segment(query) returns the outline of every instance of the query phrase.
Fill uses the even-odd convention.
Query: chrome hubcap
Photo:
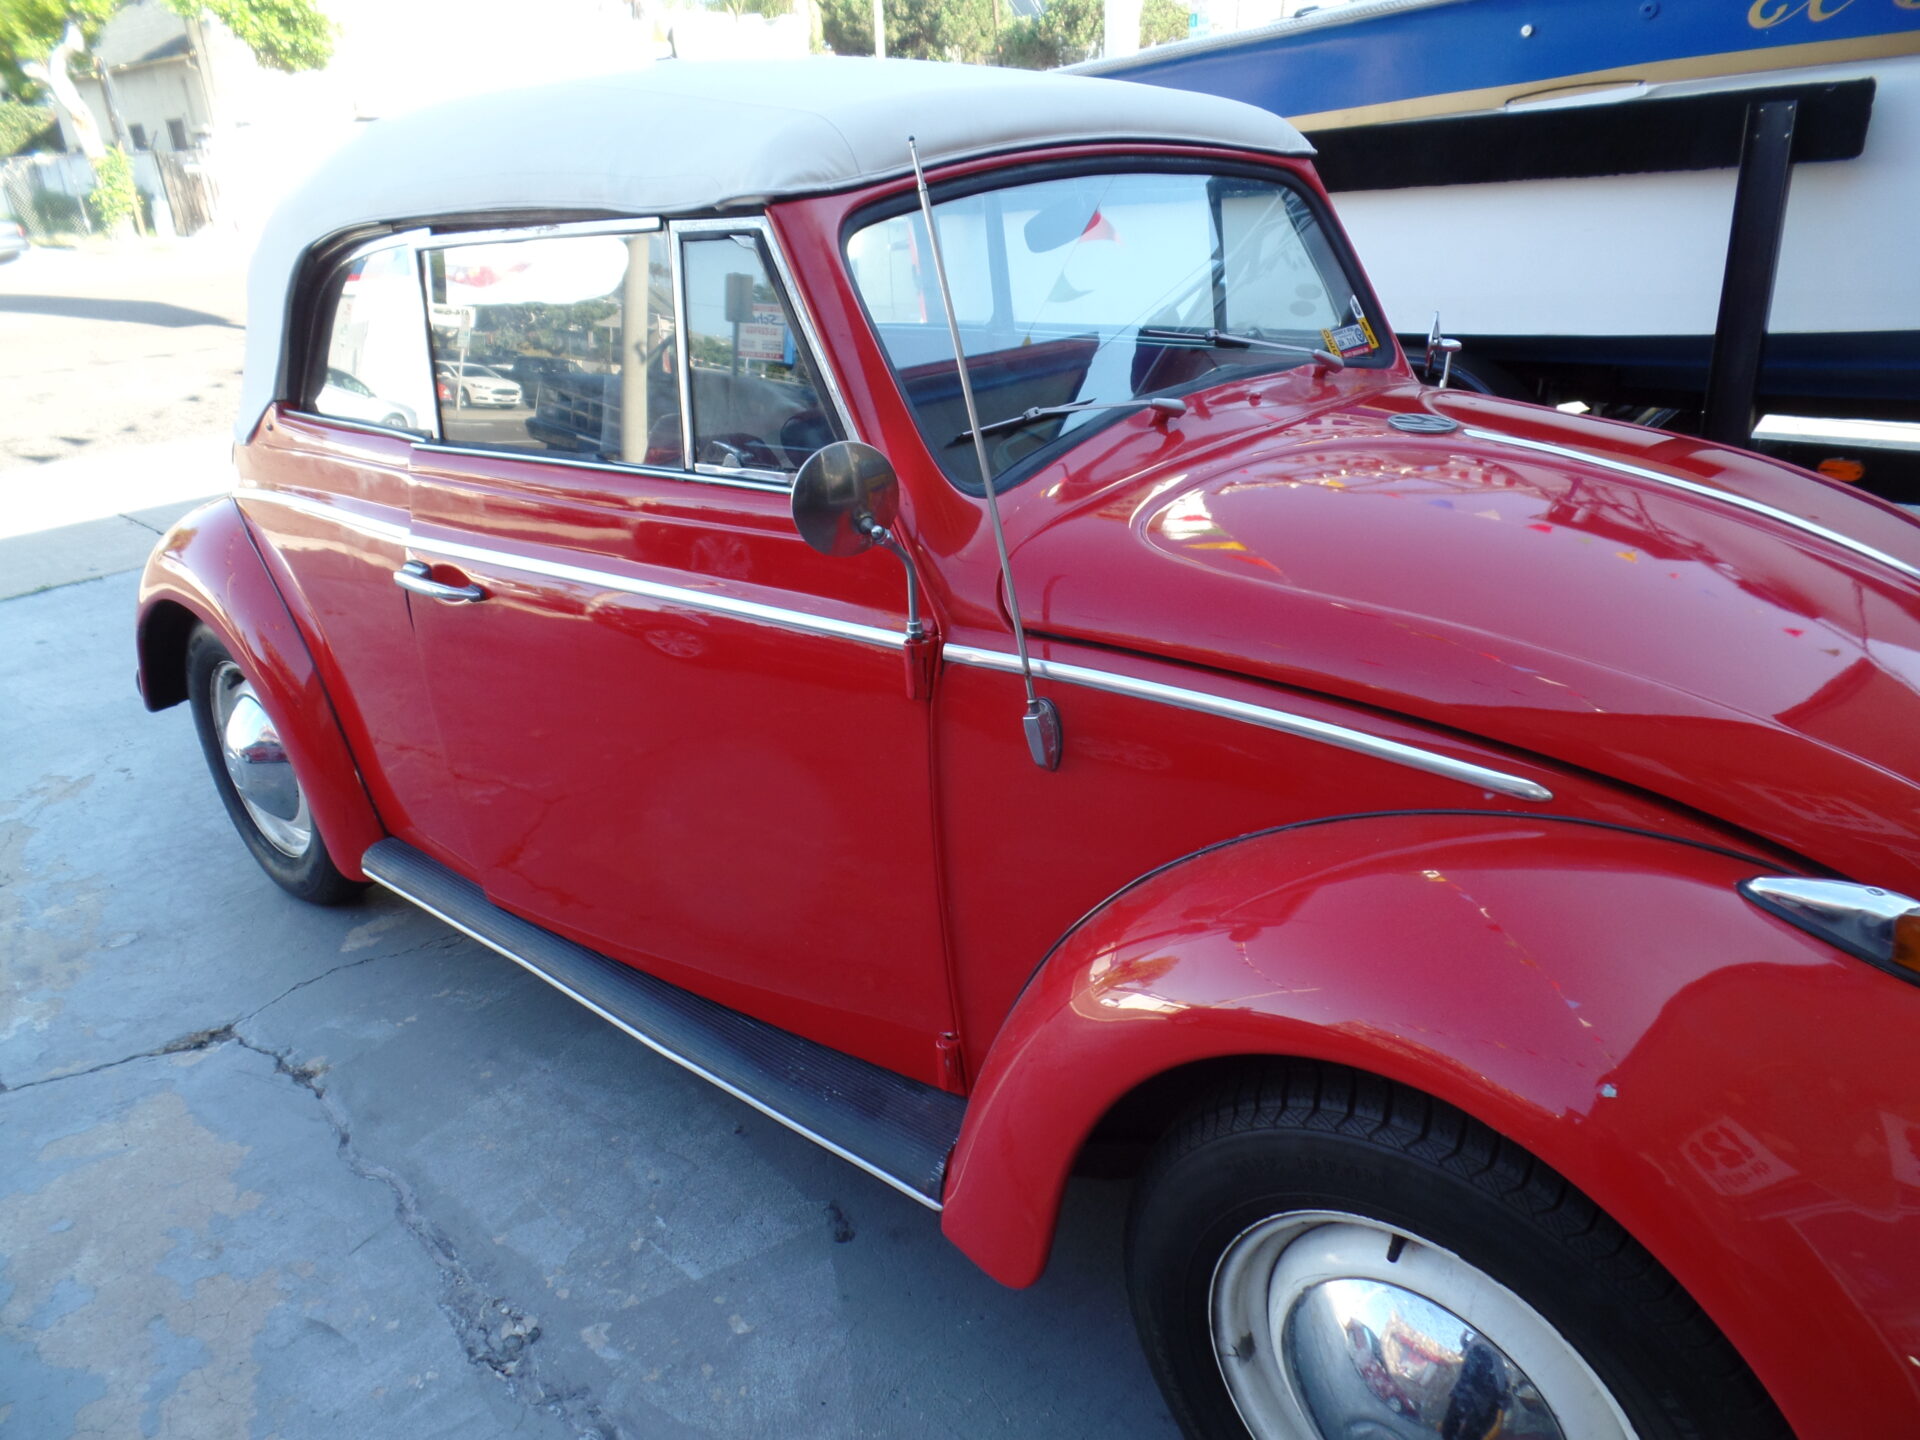
[[[1214,1272],[1211,1300],[1214,1345],[1223,1378],[1243,1421],[1258,1440],[1567,1440],[1633,1440],[1633,1431],[1607,1390],[1569,1343],[1522,1299],[1458,1257],[1366,1218],[1334,1212],[1298,1212],[1269,1218],[1247,1229],[1228,1246]]]
[[[245,810],[265,840],[289,857],[300,857],[310,845],[313,831],[307,803],[282,745],[275,726],[241,671],[229,660],[215,668],[208,698],[215,732],[219,738],[225,767]]]

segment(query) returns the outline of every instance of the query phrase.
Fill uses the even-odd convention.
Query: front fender
[[[179,521],[157,545],[144,570],[139,595],[137,628],[138,688],[149,709],[158,710],[185,700],[184,665],[186,641],[196,619],[212,627],[253,685],[273,719],[331,857],[342,873],[353,879],[366,879],[358,864],[363,852],[387,834],[368,796],[309,651],[234,502],[225,497],[198,508]]]
[[[1198,855],[1125,890],[1067,936],[1021,998],[986,1060],[952,1164],[942,1228],[993,1276],[1016,1286],[1039,1276],[1074,1157],[1099,1120],[1139,1085],[1198,1062],[1253,1056],[1296,1056],[1355,1067],[1418,1088],[1465,1111],[1562,1172],[1637,1237],[1711,1314],[1804,1436],[1885,1433],[1912,1426],[1919,1402],[1920,1314],[1920,1088],[1912,1083],[1920,990],[1835,951],[1743,901],[1735,882],[1775,868],[1719,851],[1607,826],[1499,813],[1363,816],[1264,833]]]

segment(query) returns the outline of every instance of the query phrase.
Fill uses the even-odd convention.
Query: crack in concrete
[[[436,936],[400,950],[383,952],[342,963],[295,983],[266,1002],[220,1026],[188,1033],[152,1048],[76,1070],[62,1072],[15,1084],[0,1081],[0,1095],[22,1091],[44,1085],[94,1074],[138,1061],[205,1049],[233,1038],[235,1027],[253,1019],[298,991],[332,976],[374,961],[396,959],[432,948],[449,948],[460,941],[458,936]]]
[[[239,1027],[308,986],[366,964],[460,944],[458,935],[436,936],[400,950],[383,952],[344,962],[291,985],[271,999],[226,1024],[185,1034],[153,1048],[87,1067],[10,1086],[0,1081],[0,1096],[93,1074],[143,1060],[206,1050],[231,1043],[271,1061],[276,1073],[312,1094],[335,1135],[339,1157],[357,1177],[383,1185],[393,1194],[396,1222],[430,1257],[442,1275],[443,1292],[438,1304],[470,1364],[486,1369],[502,1382],[515,1400],[559,1418],[582,1440],[623,1440],[620,1425],[602,1409],[586,1385],[560,1385],[543,1375],[533,1348],[543,1335],[538,1320],[501,1297],[486,1294],[449,1236],[424,1214],[412,1186],[387,1167],[367,1159],[355,1148],[348,1116],[318,1081],[325,1068],[294,1063],[288,1051],[274,1049],[240,1034]]]
[[[486,1294],[448,1234],[424,1214],[414,1188],[388,1167],[370,1160],[356,1149],[347,1115],[319,1081],[321,1070],[292,1062],[288,1051],[272,1049],[232,1030],[227,1039],[273,1062],[276,1072],[313,1095],[336,1136],[340,1159],[358,1177],[384,1185],[393,1195],[396,1221],[441,1271],[443,1291],[439,1304],[470,1364],[489,1370],[518,1402],[548,1412],[569,1426],[581,1440],[621,1440],[623,1432],[583,1385],[561,1386],[547,1379],[533,1350],[543,1333],[537,1320],[502,1297]]]
[[[41,1086],[94,1074],[141,1060],[207,1049],[235,1039],[233,1024],[195,1031],[166,1042],[160,1046],[83,1068],[12,1085],[0,1081],[0,1094],[16,1093]]]

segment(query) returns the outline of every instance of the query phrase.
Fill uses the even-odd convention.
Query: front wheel
[[[1195,1110],[1159,1145],[1137,1189],[1129,1225],[1129,1287],[1143,1344],[1182,1429],[1196,1440],[1343,1440],[1360,1436],[1414,1440],[1773,1440],[1790,1432],[1730,1344],[1649,1254],[1562,1177],[1460,1112],[1404,1087],[1340,1068],[1298,1064],[1271,1071]]]
[[[366,887],[340,873],[312,819],[307,797],[281,744],[278,729],[251,682],[210,627],[202,625],[195,629],[186,650],[186,676],[189,702],[205,758],[228,815],[253,857],[274,881],[297,898],[321,905],[341,904],[360,897]]]

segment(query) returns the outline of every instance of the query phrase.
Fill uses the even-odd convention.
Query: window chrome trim
[[[332,288],[347,267],[381,251],[403,247],[407,249],[415,273],[418,310],[428,362],[427,388],[432,402],[432,426],[426,431],[402,431],[297,408],[298,402],[283,399],[282,404],[291,413],[314,419],[354,426],[382,434],[404,436],[417,442],[423,438],[438,439],[441,434],[439,407],[433,367],[430,310],[420,243],[430,237],[427,229],[416,227],[374,237],[355,246],[333,263],[318,287],[322,295]],[[327,357],[324,352],[314,355],[324,376]],[[323,339],[330,346],[331,332],[326,336],[311,335],[308,340],[317,343]],[[301,376],[303,383],[312,379],[309,373]],[[334,311],[329,311],[329,324],[334,317]]]
[[[676,378],[679,397],[679,413],[682,450],[680,468],[689,475],[695,474],[691,412],[690,344],[688,338],[684,278],[680,243],[676,232],[670,228],[667,234],[669,273],[675,321]]]
[[[860,442],[865,438],[855,426],[838,377],[814,319],[768,219],[763,214],[734,218],[715,218],[671,221],[677,265],[680,236],[751,233],[758,235],[773,266],[778,283],[800,329],[846,438]],[[680,305],[684,308],[684,286],[676,272],[676,288]],[[687,457],[689,464],[695,459],[690,448]]]
[[[769,624],[785,629],[894,649],[905,647],[906,633],[707,591],[697,590],[466,542],[425,537],[411,527],[370,517],[302,495],[244,486],[235,490],[235,498],[276,504],[406,548],[410,552],[445,557],[646,598],[668,604]]]
[[[1554,799],[1553,793],[1536,782],[1356,730],[1307,717],[1214,695],[1081,666],[1036,658],[1031,661],[1036,676],[1232,719],[1359,753],[1519,799],[1544,802]],[[947,662],[1018,674],[1020,659],[1014,654],[949,643],[942,647]]]
[[[757,467],[741,467],[737,468],[701,463],[692,468],[694,477],[787,493],[791,492],[793,484],[786,472],[779,472]]]
[[[656,215],[537,225],[520,225],[478,230],[416,231],[424,237],[416,243],[417,250],[444,249],[473,244],[515,243],[528,240],[609,234],[621,234],[656,231],[662,228],[662,218]]]
[[[808,1128],[805,1124],[719,1076],[673,1048],[587,998],[544,969],[470,927],[371,867],[365,871],[373,881],[469,938],[509,960],[666,1059],[678,1065],[778,1123],[935,1212],[943,1211],[943,1201],[925,1194],[871,1162]]]
[[[792,488],[785,481],[771,482],[731,476],[725,473],[697,473],[664,466],[635,464],[620,461],[580,459],[558,454],[463,446],[415,439],[415,448],[430,453],[494,460],[504,458],[612,474],[637,475],[677,482],[692,481],[754,491],[787,494]]]
[[[1576,461],[1652,482],[1757,514],[1835,545],[1861,557],[1872,560],[1911,579],[1920,579],[1920,567],[1904,562],[1861,541],[1794,514],[1729,490],[1578,449],[1469,427],[1461,432],[1467,437]]]
[[[400,429],[323,413],[295,408],[289,403],[282,408],[283,417],[290,419],[298,419],[377,435],[404,439],[416,445],[425,445],[429,443],[420,431]]]

